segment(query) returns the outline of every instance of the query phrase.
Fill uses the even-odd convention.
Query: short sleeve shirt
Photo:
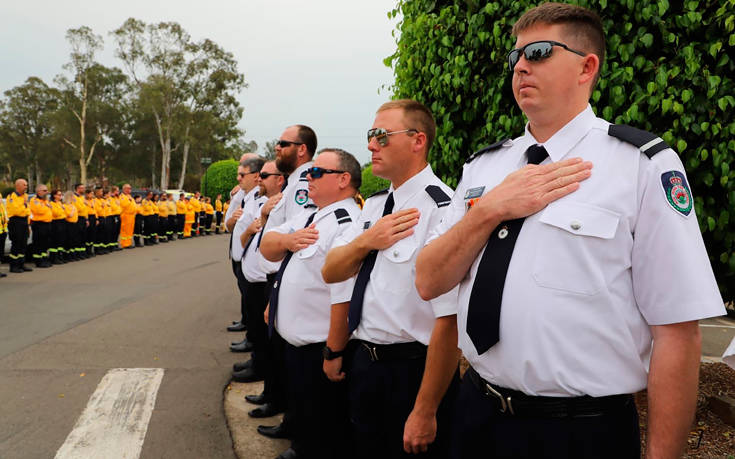
[[[422,301],[415,287],[415,265],[418,252],[424,245],[429,231],[438,225],[449,207],[443,202],[438,204],[426,190],[427,186],[438,186],[450,199],[453,191],[438,179],[428,164],[423,170],[405,182],[397,189],[390,188],[387,193],[374,196],[367,200],[359,219],[349,230],[335,239],[334,247],[348,244],[380,219],[389,193],[393,192],[394,204],[393,213],[405,209],[418,208],[420,217],[412,235],[379,252],[366,289],[360,323],[354,334],[355,338],[378,344],[388,344],[417,341],[428,345],[436,317],[456,315],[456,289],[431,301]],[[350,281],[354,284],[356,275]]]
[[[319,233],[317,242],[293,254],[284,272],[279,289],[279,298],[276,325],[278,332],[286,341],[295,346],[325,342],[329,331],[331,309],[331,305],[349,302],[352,292],[352,283],[348,281],[326,285],[321,274],[321,270],[334,238],[349,228],[352,221],[356,221],[360,213],[360,208],[351,197],[331,204],[317,211],[312,222]],[[303,228],[312,212],[305,211],[272,230],[284,234],[293,232]]]
[[[248,219],[244,210],[248,205],[251,202],[258,196],[259,187],[255,187],[248,192],[238,204],[242,203],[243,207],[243,213],[237,221],[235,226],[232,231],[231,248],[230,246],[231,253],[230,253],[232,260],[237,261],[241,260],[243,253],[243,247],[240,241],[241,235],[253,221]]]
[[[251,236],[251,241],[246,241],[247,248],[243,254],[241,267],[244,276],[249,283],[266,282],[266,274],[260,266],[260,254],[258,244],[256,243],[259,233],[257,233]],[[245,207],[243,217],[251,222],[260,217],[261,212],[261,208],[269,199],[265,196],[259,196],[249,202]]]
[[[508,269],[502,296],[499,343],[479,356],[466,331],[469,299],[479,264],[483,248],[460,285],[458,311],[459,347],[480,376],[495,384],[534,395],[556,396],[605,395],[636,392],[646,387],[652,340],[649,326],[690,321],[724,314],[724,306],[709,262],[693,207],[684,214],[669,202],[663,180],[673,175],[687,179],[678,154],[667,148],[649,159],[635,146],[608,135],[609,123],[595,116],[590,106],[543,144],[549,154],[544,164],[578,156],[593,163],[592,175],[575,192],[548,205],[539,212],[526,218],[516,243]],[[527,128],[526,134],[467,163],[447,217],[431,238],[446,231],[465,215],[474,197],[483,195],[499,184],[507,175],[526,165],[525,149],[537,143]]]

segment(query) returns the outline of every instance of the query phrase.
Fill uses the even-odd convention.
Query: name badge
[[[466,210],[467,211],[478,201],[483,194],[485,186],[480,186],[482,187],[477,187],[468,189],[464,197]]]

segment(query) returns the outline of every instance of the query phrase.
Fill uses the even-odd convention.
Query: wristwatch
[[[340,357],[344,354],[344,350],[338,351],[332,351],[326,344],[322,350],[322,354],[325,361],[326,360],[330,361]]]

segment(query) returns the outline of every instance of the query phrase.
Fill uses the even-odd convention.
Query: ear
[[[344,173],[340,175],[339,186],[340,190],[348,187],[351,181],[351,174],[349,173]]]
[[[426,150],[427,141],[426,134],[422,132],[418,132],[413,135],[413,153],[425,152]]]
[[[585,56],[581,64],[579,77],[578,82],[580,85],[591,84],[594,80],[595,76],[598,72],[600,67],[600,62],[599,58],[596,54],[590,53]]]

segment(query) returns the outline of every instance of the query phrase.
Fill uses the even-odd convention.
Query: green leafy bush
[[[201,191],[203,195],[215,198],[218,193],[224,196],[229,196],[229,192],[237,183],[237,176],[238,162],[233,159],[229,159],[215,162],[208,167],[201,179]]]
[[[714,271],[724,297],[731,300],[735,295],[735,228],[730,215],[735,212],[735,68],[735,0],[687,0],[670,4],[668,0],[624,0],[613,2],[606,0],[574,2],[590,8],[601,14],[606,32],[608,57],[602,71],[600,82],[592,95],[591,104],[598,115],[614,123],[629,124],[658,134],[682,156],[693,190],[696,211]],[[397,52],[386,59],[386,64],[393,66],[396,78],[393,89],[396,98],[415,98],[430,107],[437,119],[437,136],[430,158],[436,174],[451,186],[456,186],[464,161],[475,150],[502,138],[521,136],[526,120],[513,99],[506,57],[516,41],[510,34],[513,22],[537,2],[505,0],[485,3],[474,0],[401,0],[389,16],[403,15],[397,30]]]
[[[367,198],[374,193],[378,191],[390,187],[390,181],[376,176],[372,174],[372,164],[369,164],[362,169],[362,184],[360,190],[360,194],[365,198]]]

